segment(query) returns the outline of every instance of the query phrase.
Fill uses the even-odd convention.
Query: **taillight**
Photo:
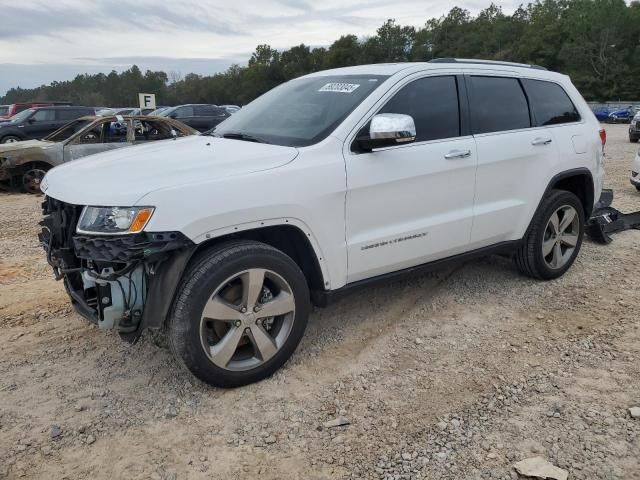
[[[599,132],[599,134],[601,141],[603,149],[606,144],[607,137],[605,129],[600,129]]]

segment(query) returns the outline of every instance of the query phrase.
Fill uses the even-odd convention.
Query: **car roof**
[[[564,75],[554,72],[548,71],[542,67],[532,65],[508,62],[485,60],[450,58],[443,58],[425,62],[406,62],[373,64],[353,66],[315,72],[304,77],[317,77],[339,75],[378,75],[391,76],[404,71],[409,73],[432,70],[463,70],[467,71],[480,70],[490,70],[498,72],[516,72],[542,78],[551,78]]]
[[[80,106],[68,105],[36,105],[38,106],[33,106],[30,108],[35,110],[42,109],[80,109],[95,110],[95,108],[93,107]]]

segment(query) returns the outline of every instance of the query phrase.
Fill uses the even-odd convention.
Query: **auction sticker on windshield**
[[[322,92],[326,92],[347,93],[351,93],[355,90],[360,86],[359,84],[341,83],[327,83],[317,91]]]

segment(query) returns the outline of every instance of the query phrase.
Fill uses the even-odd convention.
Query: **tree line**
[[[13,88],[1,99],[0,103],[40,100],[65,100],[80,104],[96,106],[135,106],[138,92],[157,93],[157,104],[170,105],[189,103],[245,104],[280,83],[318,70],[370,63],[425,61],[441,57],[478,58],[535,64],[570,75],[574,83],[587,100],[639,100],[640,94],[640,2],[632,1],[628,6],[624,0],[537,0],[508,15],[493,3],[474,17],[465,9],[455,7],[442,17],[428,19],[422,28],[403,26],[391,19],[378,28],[375,35],[363,38],[345,34],[327,47],[310,47],[303,44],[281,51],[266,45],[259,45],[245,66],[233,65],[224,72],[208,76],[191,73],[183,77],[176,72],[150,71],[142,72],[136,65],[120,73],[78,75],[71,81],[57,81],[33,89]]]

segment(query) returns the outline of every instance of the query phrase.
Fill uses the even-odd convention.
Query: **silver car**
[[[174,119],[161,117],[132,116],[90,116],[72,121],[42,140],[32,140],[0,145],[0,182],[10,187],[23,189],[29,193],[40,193],[40,184],[47,170],[63,163],[112,149],[127,147],[151,141],[165,140],[178,137],[199,134],[196,130]]]

